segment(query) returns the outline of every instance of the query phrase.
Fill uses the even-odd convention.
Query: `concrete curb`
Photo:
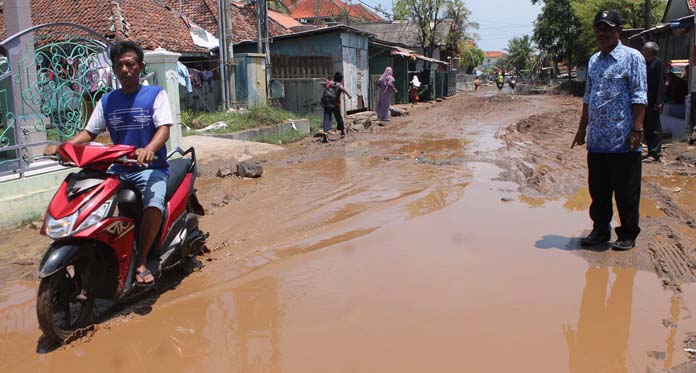
[[[0,211],[0,230],[4,230],[16,227],[33,220],[40,220],[46,210],[58,187],[62,181],[69,173],[79,171],[76,169],[64,169],[66,170],[55,171],[10,181],[3,182],[0,186],[3,196],[0,200],[0,205],[4,207]]]
[[[310,135],[310,124],[308,119],[301,119],[295,121],[287,122],[272,126],[252,129],[231,133],[208,133],[210,134],[201,133],[200,135],[247,141],[253,141],[259,138],[266,137],[277,136],[279,137],[291,131],[298,131],[302,134],[306,135]]]

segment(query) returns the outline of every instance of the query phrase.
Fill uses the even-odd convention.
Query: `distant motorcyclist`
[[[499,90],[503,90],[502,89],[504,86],[504,73],[499,73],[499,74],[496,79],[496,85]]]
[[[515,76],[511,76],[508,82],[510,88],[514,90],[516,85],[516,78]]]

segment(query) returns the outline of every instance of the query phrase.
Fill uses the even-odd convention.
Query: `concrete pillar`
[[[47,138],[45,131],[38,130],[44,128],[47,120],[41,113],[40,106],[22,98],[22,91],[31,89],[30,84],[37,81],[37,75],[34,58],[34,45],[33,34],[29,33],[13,41],[7,45],[8,57],[13,77],[9,79],[10,83],[11,101],[10,110],[17,116],[15,136],[15,144],[27,144],[44,142]],[[5,0],[3,10],[7,34],[9,36],[25,30],[32,26],[30,1],[22,0]],[[36,156],[42,153],[44,144],[18,153],[20,160],[23,155]]]
[[[181,54],[168,51],[158,47],[155,51],[145,51],[144,59],[149,71],[155,72],[155,83],[164,88],[167,93],[171,107],[171,111],[175,122],[171,129],[170,136],[167,146],[168,151],[182,145],[182,132],[178,77],[177,68],[177,62]]]

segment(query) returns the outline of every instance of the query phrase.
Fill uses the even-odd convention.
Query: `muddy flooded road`
[[[583,250],[577,238],[589,233],[587,190],[573,168],[567,168],[564,179],[518,154],[515,142],[526,148],[525,139],[509,139],[505,134],[511,126],[535,115],[555,115],[579,101],[555,96],[459,96],[430,107],[415,108],[408,117],[396,118],[386,126],[349,134],[348,139],[324,146],[307,141],[263,160],[267,172],[261,180],[211,179],[201,182],[202,199],[212,214],[202,220],[203,227],[211,233],[211,253],[199,259],[206,265],[168,290],[109,315],[88,336],[49,352],[43,349],[34,313],[35,280],[8,280],[0,291],[0,371],[89,371],[312,372],[442,372],[458,371],[533,372],[635,372],[694,369],[684,344],[696,329],[692,309],[696,302],[696,286],[687,275],[667,277],[653,262],[654,239],[666,220],[679,214],[660,195],[647,192],[640,206],[646,232],[633,251]],[[667,188],[689,188],[688,180],[652,175]],[[522,164],[534,170],[524,181],[514,175],[529,172]],[[683,261],[682,273],[689,274],[689,261]]]

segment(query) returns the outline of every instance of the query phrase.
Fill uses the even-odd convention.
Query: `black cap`
[[[594,27],[601,23],[605,23],[612,27],[615,27],[622,24],[622,20],[620,14],[615,11],[612,10],[608,11],[599,11],[596,15],[594,21]]]

